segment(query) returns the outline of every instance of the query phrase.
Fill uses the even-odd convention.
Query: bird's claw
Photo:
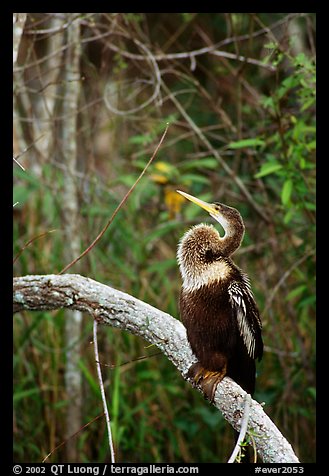
[[[191,366],[188,372],[187,377],[192,380],[195,386],[199,386],[203,392],[205,396],[211,403],[214,401],[214,397],[217,386],[224,377],[226,373],[226,368],[224,368],[220,371],[210,371],[206,369],[198,362]]]

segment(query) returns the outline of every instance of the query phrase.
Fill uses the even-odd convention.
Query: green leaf
[[[310,143],[306,144],[308,150],[315,150],[316,148],[316,140],[311,141]]]
[[[160,238],[161,237],[173,232],[177,227],[177,223],[175,222],[167,222],[164,224],[160,225],[151,232],[145,234],[145,238],[144,239],[145,243],[149,243]]]
[[[248,139],[245,139],[229,143],[227,147],[231,149],[238,149],[243,148],[260,146],[265,145],[265,141],[261,139],[257,138],[252,138]]]
[[[303,66],[310,62],[307,59],[307,58],[303,52],[301,52],[297,54],[295,58],[295,64],[298,65]]]
[[[293,187],[293,183],[292,179],[287,179],[289,180],[286,180],[282,188],[281,195],[281,201],[284,206],[286,206],[290,203],[290,199]]]
[[[202,167],[202,168],[215,169],[218,167],[218,163],[216,159],[214,158],[208,157],[204,157],[206,158],[190,161],[182,166],[180,169],[185,170]]]
[[[209,179],[200,175],[194,174],[185,174],[183,175],[184,183],[188,183],[189,181],[192,183],[198,183],[205,184],[205,185],[209,184]]]
[[[309,387],[307,390],[310,395],[311,395],[314,400],[316,399],[316,388],[314,387]]]
[[[276,49],[278,46],[278,44],[274,42],[270,42],[266,44],[265,43],[264,48],[271,49]]]
[[[291,220],[293,217],[293,208],[290,208],[284,216],[284,221],[283,219],[284,224],[288,224]]]
[[[316,210],[316,204],[311,202],[306,202],[305,204],[305,208],[309,210],[314,211]]]
[[[282,165],[276,162],[267,162],[261,166],[261,170],[253,177],[258,178],[260,178],[278,171],[278,170],[282,169]]]
[[[298,86],[299,82],[299,81],[298,77],[293,76],[289,76],[284,80],[283,80],[280,87],[278,88],[277,93],[277,98],[281,99],[286,93],[290,92],[290,90]]]
[[[40,393],[41,389],[39,388],[32,388],[32,389],[17,391],[13,396],[13,402],[15,403],[23,399],[25,399],[33,395],[38,394]]]
[[[309,98],[303,103],[303,104],[301,108],[301,110],[302,112],[309,108],[311,106],[315,103],[315,98],[313,97]]]
[[[304,292],[306,289],[307,291],[307,286],[304,284],[302,284],[294,289],[290,292],[288,294],[285,299],[288,301],[298,296]]]
[[[99,384],[97,380],[94,376],[89,370],[82,360],[79,360],[78,365],[84,377],[88,383],[89,383],[90,387],[96,396],[99,397],[100,395],[100,391]]]
[[[31,192],[35,192],[35,188],[30,187],[25,184],[17,184],[19,185],[14,185],[13,192],[13,198],[14,202],[18,202],[20,206],[25,204],[28,200],[30,197]]]
[[[24,182],[28,183],[35,188],[38,189],[42,186],[42,184],[39,178],[31,172],[29,171],[24,171],[21,169],[15,166],[13,174],[15,178],[20,178],[24,180]]]
[[[143,145],[144,146],[149,144],[152,143],[153,139],[153,137],[151,134],[147,133],[146,134],[140,135],[136,135],[129,138],[128,141],[131,144],[139,145]]]
[[[274,98],[270,96],[268,97],[263,97],[261,100],[261,102],[264,108],[267,109],[272,110],[270,111],[275,111],[277,107],[276,103],[274,102]]]

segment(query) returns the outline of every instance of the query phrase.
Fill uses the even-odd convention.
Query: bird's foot
[[[217,386],[226,374],[226,365],[222,370],[218,371],[211,371],[206,369],[198,362],[191,366],[188,372],[187,377],[193,380],[194,385],[199,386],[202,390],[205,396],[211,403],[214,401],[214,397]]]

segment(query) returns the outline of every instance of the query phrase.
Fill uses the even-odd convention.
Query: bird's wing
[[[230,302],[234,310],[237,321],[239,332],[247,349],[247,351],[251,358],[261,358],[262,354],[263,346],[261,335],[261,330],[262,326],[257,307],[253,297],[248,277],[243,274],[242,282],[234,281],[228,286],[228,290]]]

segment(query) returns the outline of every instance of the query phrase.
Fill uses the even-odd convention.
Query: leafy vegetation
[[[239,209],[246,223],[245,243],[235,256],[236,263],[250,275],[254,293],[262,315],[265,355],[258,368],[256,400],[265,402],[265,409],[291,443],[302,462],[315,461],[315,114],[315,87],[314,14],[250,13],[159,13],[76,14],[81,24],[81,91],[77,138],[79,162],[74,174],[79,194],[79,231],[83,250],[93,241],[153,153],[167,122],[171,122],[168,134],[154,162],[98,245],[81,262],[80,273],[125,291],[179,318],[177,302],[181,284],[175,256],[178,240],[190,225],[209,218],[174,192],[178,188],[209,201],[219,200]],[[99,328],[99,346],[118,462],[219,462],[227,460],[233,447],[233,431],[218,412],[184,381],[165,357],[143,340],[116,329]],[[64,59],[58,46],[59,65],[52,66],[49,52],[59,30],[52,22],[58,14],[28,14],[15,77],[15,125],[14,148],[16,156],[33,144],[19,159],[26,169],[14,168],[14,232],[14,256],[21,253],[14,264],[14,275],[58,273],[66,264],[64,257],[62,209],[63,184],[69,172],[61,149],[62,107],[60,71],[51,94],[50,70],[62,69]],[[14,461],[39,462],[65,439],[65,412],[67,401],[63,376],[66,363],[63,311],[22,313],[14,317]],[[105,421],[100,416],[102,408],[92,345],[92,324],[86,315],[76,351],[81,346],[79,367],[83,377],[83,427],[76,438],[81,462],[106,462],[109,458]],[[46,153],[38,143],[37,120],[52,132]],[[51,462],[65,462],[65,444],[49,456]],[[43,102],[54,99],[53,115],[41,114]]]

